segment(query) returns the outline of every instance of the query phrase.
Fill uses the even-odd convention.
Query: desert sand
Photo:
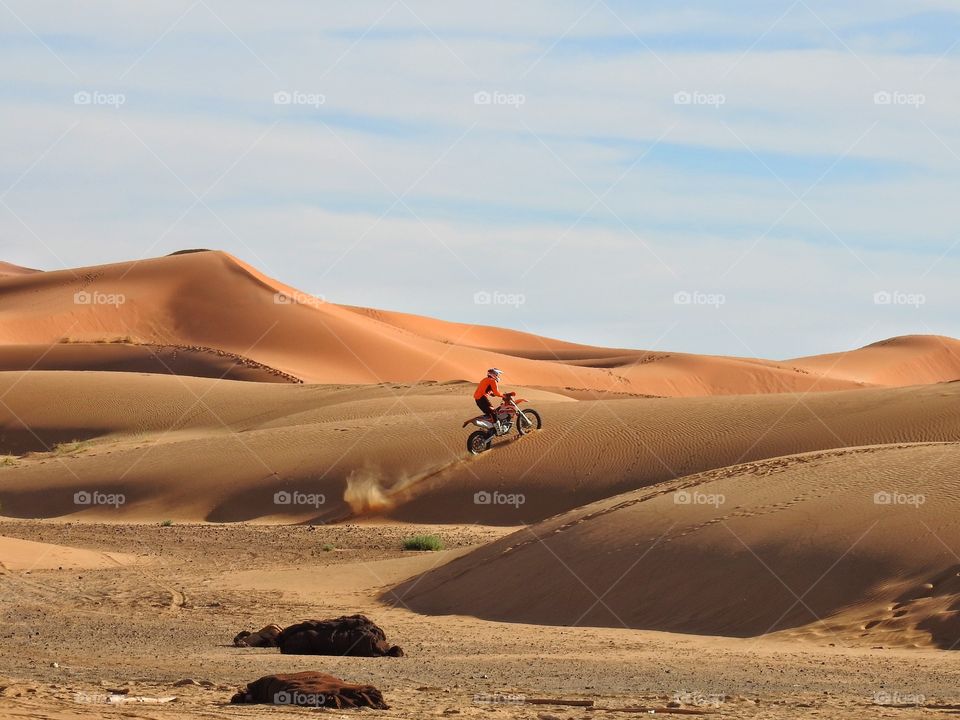
[[[960,521],[952,511],[960,497],[960,442],[874,445],[786,456],[713,470],[599,501],[534,525],[400,586],[410,608],[433,613],[458,613],[512,622],[642,628],[702,635],[749,637],[779,634],[865,646],[885,644],[952,649],[960,643],[957,612],[960,564],[952,549],[960,544]],[[564,572],[557,573],[557,558],[563,558]]]
[[[27,268],[6,262],[0,261],[0,277],[21,275],[38,272],[39,271],[29,268]]]
[[[106,707],[111,688],[146,697],[178,696],[173,704],[136,706],[135,717],[293,716],[307,709],[230,707],[234,689],[267,673],[318,670],[379,687],[392,707],[385,717],[592,717],[628,707],[667,707],[737,717],[934,717],[958,707],[957,671],[950,652],[960,645],[960,471],[960,340],[937,336],[898,337],[825,355],[779,360],[591,347],[525,333],[326,302],[270,278],[226,253],[199,251],[134,262],[50,272],[0,265],[0,594],[5,650],[0,657],[0,717],[119,717],[131,706]],[[373,617],[408,654],[402,658],[310,658],[230,645],[238,630],[360,612]],[[494,364],[507,370],[506,383],[544,416],[542,431],[498,441],[476,458],[465,452],[474,383]],[[445,542],[440,552],[402,551],[404,537],[433,533]],[[524,704],[522,698],[592,699],[598,709]]]
[[[853,356],[812,358],[778,361],[683,354],[653,349],[645,351],[598,348],[548,339],[522,332],[452,323],[397,313],[341,306],[312,296],[266,276],[226,252],[193,252],[146,260],[42,273],[32,272],[10,275],[0,281],[0,344],[29,345],[118,343],[211,348],[242,356],[310,383],[367,383],[471,380],[486,367],[510,367],[509,381],[513,384],[665,396],[740,394],[845,389],[871,385],[902,386],[955,379],[960,372],[960,341],[935,336],[894,339],[886,350],[868,348]],[[73,348],[79,357],[84,347]]]

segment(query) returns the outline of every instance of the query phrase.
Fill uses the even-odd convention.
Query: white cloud
[[[14,40],[1,50],[0,192],[28,172],[4,198],[20,220],[0,206],[0,252],[5,260],[49,267],[111,261],[197,246],[227,248],[282,279],[339,300],[511,325],[510,315],[489,317],[468,302],[478,278],[523,288],[530,298],[523,321],[530,329],[619,345],[645,345],[679,311],[665,300],[679,287],[724,286],[731,297],[768,298],[769,312],[733,302],[724,307],[726,321],[686,313],[672,336],[678,348],[744,352],[731,327],[760,353],[785,355],[827,349],[816,337],[817,317],[824,320],[824,338],[854,337],[877,309],[835,312],[876,286],[923,285],[949,305],[951,256],[920,276],[954,242],[953,200],[958,190],[960,139],[954,120],[960,108],[952,86],[960,61],[932,46],[927,54],[896,55],[887,36],[869,35],[850,53],[802,6],[782,19],[774,31],[821,39],[820,48],[743,52],[780,13],[697,9],[644,12],[611,3],[630,30],[601,4],[572,27],[589,3],[472,6],[402,3],[264,6],[246,3],[170,4],[88,3],[81,12],[45,2],[8,4],[77,74],[77,78],[11,17]],[[844,32],[903,17],[901,4],[882,1],[868,12],[850,2],[817,9],[824,21]],[[630,33],[704,37],[726,33],[745,39],[730,51],[644,50]],[[119,108],[74,105],[77,90],[125,93]],[[324,94],[320,107],[274,105],[278,89]],[[723,94],[720,107],[676,105],[673,94],[683,90]],[[881,90],[924,95],[922,106],[876,105],[873,94]],[[524,94],[519,107],[473,104],[478,90]],[[933,303],[923,310],[935,330],[959,334],[952,318]],[[776,314],[787,313],[810,332],[804,348]],[[879,315],[887,329],[901,328],[914,316]],[[415,184],[405,199],[422,223],[400,203],[376,225],[377,217]],[[317,288],[325,266],[364,236]],[[798,207],[786,212],[835,160],[839,161]],[[550,45],[569,29],[581,48]],[[630,168],[661,135],[665,144]],[[618,44],[616,53],[599,52],[603,37]],[[388,9],[372,34],[356,38]],[[720,272],[747,251],[733,272]],[[824,292],[808,292],[822,278]]]

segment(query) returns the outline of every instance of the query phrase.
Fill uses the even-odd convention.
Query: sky
[[[149,258],[188,248],[224,249],[281,281],[328,300],[505,327],[581,342],[621,347],[783,358],[847,349],[904,333],[960,336],[956,200],[960,186],[960,12],[947,0],[654,3],[610,0],[499,2],[259,2],[210,0],[60,3],[43,0],[0,0],[0,260],[48,270]]]

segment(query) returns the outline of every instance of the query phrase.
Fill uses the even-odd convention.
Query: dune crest
[[[0,278],[11,276],[17,276],[31,274],[41,272],[41,271],[30,268],[22,267],[11,263],[0,261]]]
[[[562,341],[513,330],[451,322],[383,310],[338,305],[284,284],[224,251],[190,251],[153,259],[37,273],[10,265],[0,265],[0,345],[46,347],[66,339],[91,345],[131,337],[131,344],[209,348],[249,360],[311,383],[369,383],[473,380],[491,365],[506,368],[511,384],[628,395],[681,396],[806,392],[932,383],[960,378],[960,341],[929,335],[896,338],[850,352],[780,361],[671,352],[601,348]],[[62,369],[156,369],[137,362],[117,363],[77,346],[70,357],[58,349]],[[30,365],[17,366],[9,353],[4,368],[27,369]],[[177,374],[206,374],[199,368],[184,367]],[[237,371],[237,379],[258,379]]]
[[[792,360],[791,363],[812,373],[828,373],[834,377],[854,380],[876,385],[893,386],[944,382],[958,379],[957,369],[960,362],[960,342],[950,338],[932,335],[910,335],[886,339],[846,353],[835,353]]]

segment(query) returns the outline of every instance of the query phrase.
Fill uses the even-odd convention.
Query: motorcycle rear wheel
[[[466,443],[468,452],[473,455],[478,455],[489,449],[488,436],[487,432],[483,431],[474,431],[467,439],[467,443]]]

